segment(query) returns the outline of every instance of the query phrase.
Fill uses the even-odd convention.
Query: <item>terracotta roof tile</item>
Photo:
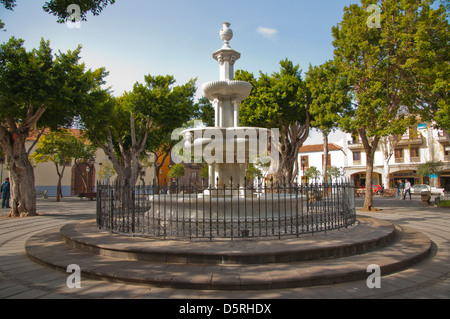
[[[299,153],[306,153],[319,152],[323,152],[324,145],[322,144],[317,144],[313,145],[306,145],[301,147],[299,151]],[[329,151],[342,150],[342,147],[339,146],[333,143],[329,143],[328,145]]]

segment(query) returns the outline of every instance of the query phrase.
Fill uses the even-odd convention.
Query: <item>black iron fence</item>
[[[356,212],[354,200],[354,186],[348,183],[295,185],[278,185],[268,182],[247,186],[226,186],[215,188],[192,184],[184,185],[177,184],[124,187],[113,185],[97,185],[97,226],[101,229],[139,236],[158,237],[162,239],[228,239],[267,237],[293,237],[307,233],[324,232],[350,226],[356,222]]]

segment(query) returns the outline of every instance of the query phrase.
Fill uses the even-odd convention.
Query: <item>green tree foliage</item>
[[[246,71],[238,70],[236,73],[236,80],[246,81],[252,84],[253,88],[249,97],[241,103],[240,114],[240,122],[245,125],[269,128],[279,128],[280,132],[279,150],[280,156],[279,169],[275,180],[280,182],[284,179],[289,183],[293,183],[298,167],[297,158],[299,149],[307,138],[309,134],[309,116],[308,109],[309,97],[305,83],[301,76],[301,72],[300,67],[287,59],[280,62],[280,71],[269,75],[260,72],[260,76],[257,80],[253,74]]]
[[[169,171],[167,176],[170,178],[175,178],[177,179],[185,175],[185,167],[184,165],[180,163],[181,164],[176,164],[171,167]]]
[[[343,75],[339,73],[339,69],[333,60],[331,60],[317,67],[310,66],[309,70],[306,76],[306,80],[307,86],[311,95],[311,103],[309,109],[311,117],[311,126],[320,129],[322,132],[324,144],[324,157],[322,172],[324,183],[327,179],[328,155],[328,135],[339,126],[340,119],[346,116],[346,114],[351,112],[351,103],[347,78]]]
[[[44,3],[43,9],[44,11],[53,15],[57,17],[57,22],[62,23],[66,22],[72,13],[67,11],[70,5],[75,4],[80,7],[80,16],[81,20],[86,21],[87,19],[87,14],[90,12],[95,16],[100,14],[106,6],[110,5],[115,3],[115,0],[49,0]],[[0,0],[0,4],[7,10],[13,10],[17,3],[17,0]],[[0,30],[4,25],[0,18]]]
[[[444,165],[444,163],[440,161],[441,162],[429,162],[419,165],[418,169],[417,170],[417,175],[422,176],[440,175],[443,169]]]
[[[113,166],[111,162],[110,161],[106,161],[104,164],[103,162],[98,172],[98,176],[100,180],[104,183],[109,183],[110,180],[112,176],[116,175],[116,171],[115,171]]]
[[[95,155],[95,149],[83,139],[75,137],[69,130],[61,130],[53,131],[48,134],[41,137],[37,149],[31,156],[35,163],[54,162],[58,177],[56,202],[57,200],[59,202],[62,197],[62,190],[61,183],[64,173],[66,167],[65,163],[68,161],[74,160],[76,165],[78,165],[80,161],[85,162]]]
[[[195,119],[202,120],[203,124],[209,127],[213,127],[215,124],[215,112],[214,108],[211,103],[206,97],[201,97],[203,98],[200,98],[197,104],[198,109],[196,111],[195,116],[194,114]]]
[[[436,10],[431,7],[432,1],[408,0],[384,0],[378,2],[381,9],[381,28],[371,27],[368,23],[372,12],[365,11],[373,1],[362,0],[360,5],[354,4],[345,8],[342,22],[332,29],[334,39],[335,57],[340,73],[348,78],[353,105],[353,114],[344,117],[341,121],[342,128],[347,131],[359,134],[367,156],[366,189],[372,189],[372,180],[374,153],[382,136],[403,134],[416,119],[417,114],[423,113],[425,103],[419,104],[418,101],[438,96],[432,93],[434,84],[446,79],[435,75],[440,73],[437,68],[443,64],[438,61],[445,58],[444,50],[448,50],[448,23],[445,19],[445,11],[441,8]],[[372,192],[367,192],[363,210],[373,210]],[[430,103],[438,105],[439,101]]]
[[[25,143],[35,129],[41,130],[45,128],[55,129],[62,126],[70,125],[77,109],[81,106],[88,104],[94,94],[103,83],[103,79],[106,75],[105,69],[91,70],[86,70],[85,65],[79,63],[81,47],[66,53],[53,54],[48,41],[41,40],[40,47],[27,52],[23,46],[24,42],[14,37],[0,46],[0,143],[5,153],[10,172],[12,188],[12,205],[11,216],[32,216],[36,214],[35,184],[33,168],[29,161]]]
[[[319,178],[321,174],[320,170],[317,169],[317,167],[312,166],[305,170],[304,175],[307,179],[312,180],[317,180]]]
[[[420,80],[420,85],[416,85],[418,96],[418,104],[422,106],[423,110],[420,114],[424,120],[434,120],[439,128],[450,131],[450,46],[450,30],[448,21],[450,9],[450,1],[446,0],[441,2],[439,9],[435,10],[424,8],[422,14],[426,17],[418,21],[415,38],[419,57],[413,62],[418,74],[416,77]]]
[[[252,180],[256,178],[262,178],[263,176],[263,174],[261,170],[253,163],[249,163],[247,168],[246,177],[247,181]]]
[[[194,113],[196,107],[193,100],[196,89],[194,79],[183,85],[175,86],[175,79],[171,76],[155,76],[147,75],[145,79],[145,84],[136,83],[131,91],[118,98],[114,98],[108,94],[100,92],[97,99],[80,112],[80,116],[85,127],[90,140],[105,151],[105,153],[111,160],[118,177],[118,182],[123,185],[135,185],[141,169],[140,158],[147,152],[162,149],[170,138],[172,131],[190,120]]]
[[[331,177],[331,179],[333,179],[337,180],[344,176],[341,170],[341,169],[335,166],[331,166],[327,171],[327,175]]]
[[[50,0],[45,2],[45,4],[43,7],[44,11],[53,15],[58,18],[57,23],[65,23],[71,14],[71,12],[67,12],[67,8],[72,4],[77,4],[80,8],[80,17],[82,21],[86,21],[87,13],[91,12],[95,16],[100,14],[106,6],[110,5],[115,3],[115,0],[76,0],[78,1],[70,0]]]

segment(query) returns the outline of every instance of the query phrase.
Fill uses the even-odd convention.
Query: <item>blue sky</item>
[[[359,0],[320,0],[316,1],[296,0],[238,0],[219,1],[205,0],[167,0],[163,1],[145,0],[117,0],[115,5],[109,6],[98,16],[94,17],[89,13],[87,22],[81,22],[81,29],[70,28],[65,24],[56,24],[56,18],[42,10],[45,0],[18,0],[13,13],[0,7],[0,17],[6,24],[6,32],[0,32],[0,42],[5,42],[12,36],[24,39],[27,50],[37,47],[41,38],[50,41],[54,52],[75,49],[80,43],[83,47],[81,55],[88,68],[104,67],[111,73],[106,80],[116,96],[132,89],[134,82],[143,82],[145,74],[173,74],[180,85],[192,78],[197,78],[197,85],[200,89],[203,83],[219,79],[218,63],[212,59],[212,53],[223,46],[219,35],[222,22],[230,22],[234,37],[230,44],[232,48],[240,52],[243,57],[235,64],[235,69],[245,69],[257,75],[260,71],[271,74],[279,69],[279,61],[286,58],[301,66],[303,71],[307,71],[309,64],[318,65],[333,57],[331,28],[342,20],[344,7]],[[203,94],[199,89],[198,97]]]

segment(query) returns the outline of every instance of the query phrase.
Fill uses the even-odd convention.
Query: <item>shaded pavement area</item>
[[[401,200],[394,198],[374,197],[374,206],[383,210],[372,213],[358,211],[358,215],[374,217],[387,220],[395,224],[419,230],[433,241],[433,248],[429,257],[406,270],[382,277],[381,289],[368,289],[366,280],[325,286],[259,291],[226,291],[196,290],[161,288],[142,285],[134,285],[85,279],[81,283],[81,288],[71,289],[67,287],[68,273],[49,269],[30,260],[25,253],[25,243],[28,238],[44,231],[73,222],[95,219],[95,202],[73,198],[66,198],[58,204],[51,198],[46,200],[38,199],[38,217],[23,219],[14,219],[0,218],[0,298],[27,299],[73,299],[108,299],[113,298],[134,299],[209,299],[213,298],[228,299],[245,299],[249,298],[266,299],[318,299],[403,298],[448,299],[450,295],[449,271],[450,267],[450,209],[422,205],[419,197],[414,195],[412,200]],[[357,207],[362,207],[363,198],[356,198]],[[6,209],[0,211],[1,216],[7,213]]]

